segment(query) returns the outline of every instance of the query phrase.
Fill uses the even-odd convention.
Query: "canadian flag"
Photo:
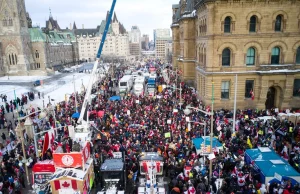
[[[73,190],[77,190],[77,181],[75,180],[55,180],[54,183],[55,190],[64,189],[70,189],[72,188]]]
[[[253,99],[254,101],[254,97],[255,98],[253,89],[251,89],[250,93],[252,101]]]

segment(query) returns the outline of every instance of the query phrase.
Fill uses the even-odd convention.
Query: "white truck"
[[[145,82],[145,77],[141,76],[140,76],[136,78],[135,81],[133,89],[134,94],[137,96],[142,95],[144,94]]]
[[[125,93],[131,90],[131,89],[133,85],[133,77],[130,75],[126,75],[124,76],[123,76],[119,82],[119,92],[121,93]]]

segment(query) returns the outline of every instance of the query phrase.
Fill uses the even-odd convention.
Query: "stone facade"
[[[300,1],[284,0],[273,1],[263,0],[216,0],[212,1],[194,0],[181,0],[179,4],[173,6],[173,22],[171,26],[173,33],[173,67],[180,69],[184,80],[193,82],[198,91],[199,97],[206,104],[211,104],[213,95],[215,107],[232,109],[234,105],[235,87],[237,85],[237,108],[271,108],[276,107],[281,109],[290,108],[299,108],[300,92],[300,18],[299,10]],[[236,75],[238,84],[235,84]]]
[[[130,56],[129,43],[129,35],[124,27],[118,20],[115,12],[109,28],[105,43],[103,48],[102,55],[103,58],[108,57],[115,57],[121,59],[127,59],[128,56]],[[95,60],[105,27],[107,20],[103,20],[97,28],[93,29],[79,29],[73,30],[76,35],[77,40],[79,45],[78,44],[79,50],[79,56],[80,60],[84,60],[93,61]]]
[[[51,31],[44,32],[38,28],[32,28],[29,15],[26,11],[24,0],[0,0],[0,41],[1,43],[0,48],[1,52],[0,57],[0,75],[30,75],[47,74],[47,70],[46,67],[51,68],[55,61],[59,61],[59,65],[65,65],[68,56],[69,63],[76,61],[79,57],[69,57],[69,55],[75,55],[78,53],[75,42],[64,36],[62,31],[60,35],[55,32],[49,32]],[[57,50],[59,54],[51,57],[51,50]],[[47,38],[48,34],[55,33],[54,37]],[[53,19],[51,14],[49,20]],[[59,44],[60,49],[56,49]],[[56,57],[61,55],[61,59]],[[53,60],[53,64],[49,63]],[[51,26],[49,22],[46,23]],[[65,53],[69,53],[66,56]],[[68,47],[65,45],[68,44]]]

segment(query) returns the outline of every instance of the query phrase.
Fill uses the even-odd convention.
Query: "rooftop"
[[[100,170],[103,171],[119,171],[123,170],[124,163],[123,163],[122,159],[118,159],[115,158],[111,159],[106,159],[104,163],[101,166]]]

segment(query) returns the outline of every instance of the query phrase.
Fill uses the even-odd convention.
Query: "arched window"
[[[252,46],[251,48],[249,48],[247,52],[246,63],[247,66],[255,65],[255,50]]]
[[[224,33],[230,33],[231,31],[231,17],[227,16],[224,21]]]
[[[300,64],[300,45],[297,49],[296,54],[296,64]]]
[[[230,66],[230,62],[231,52],[229,48],[225,48],[222,53],[222,66]]]
[[[250,19],[249,32],[256,32],[257,17],[254,15],[253,16],[252,15]]]
[[[7,19],[5,17],[2,22],[3,22],[3,26],[7,26],[8,24],[7,23]]]
[[[10,21],[8,22],[9,24],[7,25],[12,26],[13,26],[13,20],[11,18],[7,21]]]
[[[9,53],[9,64],[12,65],[11,55]]]
[[[282,17],[283,16],[279,15],[276,17],[275,24],[275,29],[273,30],[277,31],[281,31],[282,25]]]
[[[279,47],[275,47],[272,49],[271,58],[271,64],[279,64],[280,60],[280,48]]]
[[[12,64],[15,65],[15,61],[13,53],[11,56],[12,60]]]

